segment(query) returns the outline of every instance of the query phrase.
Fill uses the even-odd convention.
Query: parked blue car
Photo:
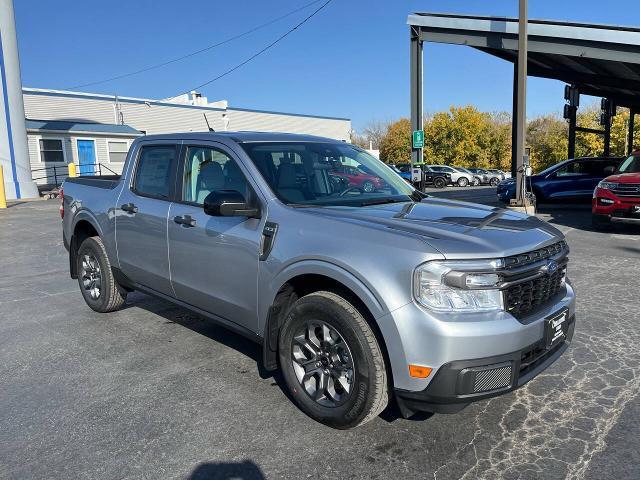
[[[598,183],[616,169],[621,162],[623,158],[613,157],[604,158],[587,157],[567,160],[554,165],[537,174],[533,175],[527,179],[527,191],[531,191],[535,194],[537,203],[567,200],[576,201],[592,199],[593,192]],[[507,203],[515,197],[516,183],[515,178],[509,178],[502,181],[497,187],[497,194],[498,200]]]

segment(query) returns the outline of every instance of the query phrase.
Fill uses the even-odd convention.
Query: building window
[[[61,163],[65,162],[63,148],[63,144],[62,140],[58,139],[39,139],[40,147],[40,151],[41,161],[47,163]]]
[[[127,157],[128,147],[127,142],[123,141],[109,141],[108,143],[109,159],[111,163],[123,163]]]

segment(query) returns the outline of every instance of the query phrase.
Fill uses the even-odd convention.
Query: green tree
[[[562,160],[566,159],[568,144],[568,127],[565,120],[556,115],[551,114],[537,117],[528,122],[526,140],[528,145],[531,149],[531,164],[534,172],[538,172]]]
[[[380,159],[387,163],[409,163],[411,160],[411,127],[410,120],[406,118],[401,119],[388,125],[385,135],[381,136],[380,145]]]

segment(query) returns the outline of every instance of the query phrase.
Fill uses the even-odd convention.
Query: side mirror
[[[616,169],[614,166],[608,166],[604,168],[604,174],[607,176],[612,175],[615,173]]]
[[[203,206],[205,214],[212,216],[245,216],[251,218],[260,218],[260,213],[259,209],[247,203],[243,195],[239,192],[235,190],[222,190],[209,193],[204,201]]]

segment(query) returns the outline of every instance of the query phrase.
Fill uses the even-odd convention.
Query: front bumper
[[[640,206],[640,197],[618,197],[609,190],[603,189],[599,187],[595,189],[592,201],[592,214],[606,218],[613,222],[636,224],[640,224],[640,213],[634,210],[635,207]]]
[[[506,354],[489,357],[449,362],[440,368],[426,389],[416,392],[399,389],[395,390],[397,402],[403,415],[407,418],[417,411],[424,411],[440,413],[454,413],[460,411],[471,402],[498,396],[512,391],[524,385],[556,361],[569,346],[572,340],[575,326],[575,314],[568,319],[567,334],[565,340],[547,351],[543,339],[522,349]]]
[[[564,345],[540,363],[540,368],[521,373],[522,355],[544,340],[545,332],[545,319],[565,310],[572,326],[575,318],[575,294],[568,280],[560,291],[532,313],[518,319],[506,311],[448,315],[435,313],[412,302],[377,319],[385,341],[393,376],[393,383],[399,402],[408,411],[422,410],[443,412],[459,410],[471,402],[510,391],[532,378],[554,361],[569,346],[574,326],[567,334]],[[510,361],[510,372],[514,372],[508,385],[495,391],[469,392],[458,388],[458,376],[462,370],[487,366]],[[432,368],[433,373],[426,378],[415,378],[409,375],[408,365],[417,365]]]

